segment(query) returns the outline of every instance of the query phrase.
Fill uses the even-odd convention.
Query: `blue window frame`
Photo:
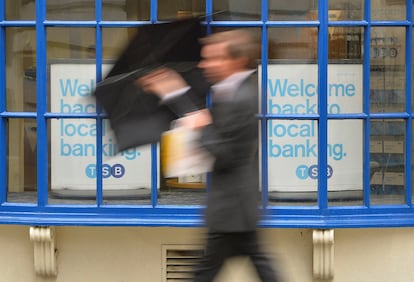
[[[208,33],[223,28],[251,28],[260,32],[262,46],[262,53],[260,62],[261,76],[261,111],[258,115],[261,133],[261,156],[269,156],[269,121],[280,122],[317,121],[317,153],[316,196],[311,204],[301,201],[292,204],[288,202],[272,203],[268,180],[274,171],[269,170],[269,157],[264,157],[261,162],[262,172],[261,182],[262,207],[265,211],[260,226],[267,227],[329,228],[358,227],[397,227],[414,225],[414,210],[412,204],[412,87],[412,1],[401,1],[406,15],[399,19],[385,19],[372,15],[373,3],[369,0],[361,2],[363,12],[358,19],[348,18],[331,19],[328,0],[314,1],[314,10],[317,16],[313,18],[300,18],[290,17],[289,11],[277,11],[282,17],[274,16],[274,1],[262,0],[253,5],[257,10],[255,14],[246,16],[242,11],[217,16],[216,1],[207,0],[203,3],[204,23]],[[46,0],[35,2],[35,14],[28,18],[16,19],[7,17],[7,8],[11,1],[1,0],[0,11],[0,170],[0,223],[9,224],[43,225],[164,226],[192,227],[202,225],[202,206],[198,204],[184,205],[160,204],[158,187],[159,177],[157,144],[151,145],[151,189],[149,202],[142,204],[129,204],[121,203],[108,205],[104,199],[102,166],[103,162],[102,154],[96,154],[97,175],[96,180],[96,199],[93,203],[85,202],[67,204],[63,202],[50,203],[49,139],[51,121],[59,119],[84,119],[96,121],[97,126],[96,143],[97,152],[102,152],[102,125],[105,115],[98,109],[96,113],[57,113],[48,110],[48,61],[47,30],[57,28],[93,29],[96,43],[95,47],[96,81],[102,80],[103,75],[101,66],[105,64],[103,40],[104,29],[125,29],[151,23],[155,24],[164,20],[159,18],[159,11],[165,3],[157,0],[149,0],[148,20],[106,20],[103,14],[105,1],[94,0],[94,18],[83,20],[48,20]],[[316,104],[317,112],[299,113],[269,113],[268,85],[270,74],[269,66],[283,63],[269,56],[272,40],[271,31],[294,30],[307,29],[317,31],[316,55],[311,62],[316,66],[318,91]],[[344,201],[336,204],[330,199],[329,176],[329,125],[333,121],[353,121],[362,123],[360,140],[362,151],[361,165],[362,173],[361,200],[351,203]],[[360,30],[361,50],[359,57],[362,67],[362,109],[356,112],[336,113],[328,111],[329,95],[329,67],[333,60],[331,52],[334,48],[331,31],[336,28]],[[7,72],[9,40],[6,33],[13,28],[28,28],[35,32],[35,75],[36,107],[35,111],[10,110],[8,106]],[[373,110],[372,103],[374,93],[375,57],[380,49],[372,45],[374,39],[382,38],[372,33],[386,29],[402,30],[403,37],[398,48],[405,50],[402,63],[403,87],[403,109],[378,111]],[[35,202],[13,201],[8,200],[10,171],[14,168],[10,166],[9,154],[10,136],[13,126],[10,121],[19,119],[34,121],[36,126],[36,198]],[[373,202],[374,195],[388,192],[387,186],[372,184],[372,162],[385,162],[387,170],[394,153],[383,156],[385,143],[392,147],[398,145],[401,158],[399,170],[387,175],[382,165],[379,174],[383,182],[387,176],[390,183],[403,181],[403,189],[399,193],[398,200]],[[402,125],[403,139],[378,139],[382,147],[380,155],[372,149],[376,127],[391,123],[391,127],[397,127],[391,122],[399,122],[398,127]],[[294,64],[307,63],[309,58],[300,58]]]

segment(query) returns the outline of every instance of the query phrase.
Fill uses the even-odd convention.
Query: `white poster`
[[[318,183],[318,120],[273,120],[269,119],[268,124],[268,175],[269,191],[300,192],[317,191]],[[318,115],[318,102],[317,65],[302,64],[286,65],[268,65],[267,102],[267,113],[272,114],[303,114]],[[328,120],[328,142],[327,146],[328,160],[328,191],[358,190],[362,189],[363,153],[363,120]],[[362,65],[342,65],[338,64],[328,66],[328,102],[327,109],[329,114],[352,113],[360,113],[362,109]]]
[[[97,152],[96,145],[97,128],[95,119],[51,119],[51,181],[52,189],[74,189],[84,190],[88,189],[95,190],[97,173],[96,164],[96,156]],[[117,154],[117,144],[108,120],[104,120],[102,131],[102,152],[103,164],[102,168],[103,182],[103,188],[112,190],[121,189],[150,188],[151,184],[151,152],[150,145],[128,149]],[[91,96],[96,85],[95,76],[95,64],[52,64],[50,73],[51,93],[51,112],[80,114],[87,113],[96,113],[95,99]],[[103,65],[104,74],[110,70],[110,65]]]

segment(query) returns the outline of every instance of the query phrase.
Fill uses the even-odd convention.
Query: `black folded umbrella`
[[[97,101],[103,108],[107,114],[118,144],[119,151],[146,144],[158,142],[163,132],[169,129],[171,121],[178,118],[169,108],[161,104],[159,98],[154,95],[145,92],[134,83],[137,78],[150,72],[160,67],[167,67],[175,70],[180,73],[193,90],[186,94],[198,109],[204,107],[209,86],[197,65],[200,59],[200,49],[199,38],[205,36],[204,29],[201,25],[199,19],[192,18],[165,23],[140,26],[135,37],[130,42],[109,73],[102,82],[98,83],[94,93]]]

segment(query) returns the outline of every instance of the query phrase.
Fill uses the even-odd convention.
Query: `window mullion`
[[[370,0],[366,0],[364,8],[364,20],[368,23],[364,28],[364,42],[363,49],[364,47],[363,64],[363,109],[364,113],[368,114],[368,118],[364,122],[364,141],[363,162],[364,166],[363,179],[363,200],[366,207],[370,207],[370,148],[370,134],[371,121],[369,113],[370,113],[370,57],[371,35],[371,5]]]
[[[0,137],[1,135],[0,145],[0,205],[6,201],[7,181],[7,154],[6,150],[7,146],[7,136],[6,119],[2,117],[0,123]],[[6,50],[5,45],[5,28],[2,24],[0,27],[0,85],[5,85],[6,78],[6,74],[5,65],[6,65],[5,58],[5,54]],[[6,91],[5,87],[0,87],[0,112],[6,112]],[[0,5],[0,22],[3,22],[5,17],[5,5]]]
[[[151,23],[156,23],[158,21],[158,17],[157,13],[158,9],[158,0],[150,0],[150,19]]]
[[[406,120],[405,152],[405,186],[406,204],[412,208],[412,140],[412,134],[413,128],[412,117],[412,74],[413,76],[412,67],[412,45],[413,36],[412,34],[413,30],[412,21],[413,20],[412,13],[413,6],[412,1],[407,1],[407,19],[410,23],[406,28],[406,44],[405,48],[406,52],[406,62],[405,66],[406,72],[406,85],[405,89],[406,95],[406,102],[405,104],[407,113],[410,113],[410,115]]]
[[[47,76],[46,72],[47,68],[47,45],[46,28],[44,22],[46,18],[46,0],[36,1],[36,86],[37,118],[37,175],[38,197],[38,206],[41,207],[47,205],[48,199],[48,146],[47,121],[45,114],[47,111],[47,99],[46,90]]]
[[[96,0],[96,14],[95,41],[95,54],[96,76],[96,81],[100,81],[102,78],[102,27],[99,25],[102,20],[102,1]],[[97,153],[96,156],[97,169],[96,176],[97,185],[96,190],[96,198],[97,206],[101,206],[103,199],[103,188],[102,165],[102,153]],[[102,152],[102,122],[104,121],[100,114],[101,113],[101,109],[100,105],[97,105],[97,111],[96,126],[97,130],[96,139],[96,152]]]
[[[261,117],[260,121],[261,147],[261,153],[262,157],[260,161],[261,161],[261,191],[262,207],[265,208],[268,203],[268,176],[269,172],[268,163],[268,147],[267,124],[268,120],[267,115],[267,91],[268,69],[268,26],[264,24],[267,22],[268,18],[268,2],[264,0],[262,3],[262,20],[263,24],[261,32],[261,63],[261,76],[260,80],[261,86],[261,93],[258,94],[261,95]]]
[[[157,144],[151,144],[151,203],[153,207],[157,206],[158,202],[158,187],[159,179],[158,166],[159,168],[158,161],[159,160],[158,155]]]
[[[328,123],[327,116],[327,79],[328,57],[328,0],[320,0],[318,3],[319,28],[318,33],[318,87],[319,91],[318,96],[319,123],[318,132],[318,204],[320,209],[323,210],[328,207],[327,170],[327,127]]]

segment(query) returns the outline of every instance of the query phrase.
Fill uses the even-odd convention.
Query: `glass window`
[[[371,19],[376,21],[385,20],[404,20],[406,17],[406,1],[391,1],[375,0],[371,0]]]
[[[405,32],[404,28],[396,27],[379,27],[372,28],[371,45],[371,80],[370,103],[372,112],[401,112],[405,110]]]
[[[412,110],[414,107],[414,98],[413,100],[414,94],[414,85],[412,82],[411,85],[411,106],[410,104]],[[411,165],[411,169],[409,168],[408,167],[407,172],[413,174],[414,172],[414,166],[412,163]],[[414,178],[412,178],[412,182],[411,183],[407,183],[407,186],[411,185],[411,193],[413,193]],[[409,132],[408,131],[407,135],[411,134],[411,140],[413,139],[414,129],[414,124],[411,129],[411,133]],[[414,147],[411,143],[411,158],[414,159]],[[414,66],[414,62],[411,62],[411,64],[408,64],[413,68]],[[411,202],[414,202],[414,194],[412,194],[412,197]],[[414,52],[414,47],[413,45],[413,50],[410,51]],[[410,154],[410,152],[407,152],[407,154]],[[414,79],[412,78],[411,78],[412,80]]]
[[[188,17],[197,16],[205,16],[205,0],[158,0],[158,16],[159,20],[170,20]]]
[[[409,187],[411,187],[411,191],[410,190],[411,194],[413,189],[412,189],[414,182],[413,178],[411,182],[412,183],[407,183],[407,189],[410,189]],[[411,166],[411,170],[409,167],[406,171],[412,175],[414,171],[414,166]],[[414,148],[412,145],[411,147],[411,157],[413,160],[414,156]],[[414,127],[412,127],[411,130],[411,138],[412,138],[414,131]],[[411,199],[407,199],[411,202],[414,202],[414,197],[412,194],[411,198],[412,197]],[[407,154],[410,154],[410,152],[407,152]],[[409,132],[408,134],[410,134]]]
[[[111,20],[124,21],[128,20],[133,21],[149,20],[150,14],[150,0],[102,0],[102,18],[105,20]]]
[[[316,120],[311,121],[305,120],[268,120],[268,138],[267,142],[268,150],[268,183],[269,199],[271,204],[276,204],[281,203],[289,205],[301,203],[301,205],[316,204],[317,199],[318,179],[318,124]]]
[[[328,99],[327,110],[328,114],[360,113],[362,112],[363,106],[363,68],[361,64],[330,64],[328,67],[328,84],[327,91]]]
[[[46,18],[49,20],[69,20],[73,21],[80,20],[95,20],[95,0],[47,0],[46,7]]]
[[[297,20],[301,21],[308,20],[316,20],[317,18],[318,0],[282,0],[270,0],[268,4],[269,9],[268,12],[268,16],[269,20],[281,21],[292,20]]]
[[[403,204],[405,199],[405,149],[404,145],[405,141],[405,124],[404,120],[398,120],[382,119],[380,120],[372,120],[371,123],[370,164],[371,169],[370,176],[370,184],[371,200],[372,204]]]
[[[95,120],[60,118],[62,119],[53,119],[48,123],[50,130],[50,181],[51,197],[65,198],[65,196],[69,199],[79,197],[79,198],[95,200],[96,188],[96,153],[97,155],[96,136],[97,130]],[[51,86],[52,96],[51,107],[52,112],[60,112],[73,113],[76,107],[79,113],[84,113],[89,111],[80,110],[82,106],[87,104],[82,102],[81,99],[60,97],[59,92],[55,91],[54,82],[59,79],[55,77],[56,73],[61,69],[69,73],[71,68],[64,68],[65,65],[51,65]],[[70,78],[70,74],[66,77]]]
[[[363,28],[353,27],[338,27],[329,27],[328,31],[329,35],[329,51],[328,55],[330,62],[345,63],[360,63],[362,58],[362,50],[364,33],[363,32]]]
[[[89,59],[94,58],[95,34],[95,30],[92,28],[88,28],[59,27],[55,28],[47,28],[47,56],[48,60],[65,59]]]
[[[127,44],[129,40],[132,40],[139,28],[102,28],[102,46],[103,58],[106,62],[110,62],[114,63],[123,50]]]
[[[30,119],[10,118],[7,123],[8,125],[8,151],[8,178],[7,201],[12,202],[36,203],[37,187],[37,133],[36,120]]]
[[[370,80],[370,110],[374,113],[389,113],[404,112],[406,105],[405,95],[406,91],[405,70],[405,29],[400,27],[373,27],[371,33],[371,57]],[[376,119],[371,121],[370,130],[371,137],[370,144],[370,155],[371,177],[370,181],[371,197],[372,204],[394,204],[403,203],[405,199],[405,121],[397,119]],[[391,18],[394,14],[390,13]]]
[[[35,68],[36,58],[35,49],[36,43],[35,30],[32,28],[25,28],[11,27],[6,29],[6,71],[5,75],[6,83],[6,110],[12,112],[36,112],[36,73]],[[7,201],[36,202],[37,178],[37,154],[36,150],[37,146],[37,128],[35,119],[15,118],[9,118],[7,121],[7,142],[8,188]]]
[[[36,14],[36,9],[35,0],[16,1],[14,0],[5,0],[5,13],[5,18],[8,20],[35,20]]]
[[[362,20],[364,13],[364,1],[360,0],[330,0],[328,3],[329,12],[328,17],[328,21],[337,21],[358,20]]]
[[[247,20],[259,20],[261,12],[261,1],[237,0],[213,0],[213,16],[212,14],[214,20],[240,20],[238,21]]]
[[[6,77],[7,101],[6,106],[8,111],[36,111],[36,74],[35,70],[36,56],[35,52],[36,42],[35,30],[32,28],[17,28],[11,27],[6,29]]]
[[[327,150],[328,162],[327,167],[328,189],[328,198],[331,205],[361,205],[363,198],[363,120],[328,120],[328,139]]]
[[[316,62],[317,56],[317,47],[318,33],[317,28],[309,27],[311,28],[303,27],[289,27],[287,28],[269,28],[269,55],[268,53],[269,60],[284,60],[302,62],[310,62],[308,61]]]

